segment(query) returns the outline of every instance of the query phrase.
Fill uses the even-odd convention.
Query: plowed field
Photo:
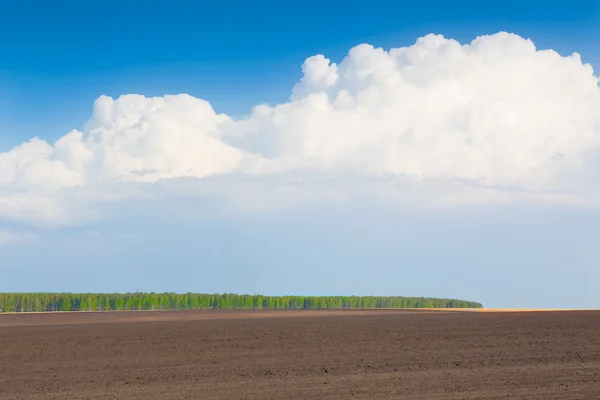
[[[537,399],[544,400],[559,399],[600,400],[600,312],[588,311],[526,312],[501,312],[359,311],[230,311],[87,313],[0,315],[0,399],[281,399]]]

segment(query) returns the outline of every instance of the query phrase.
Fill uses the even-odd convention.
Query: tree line
[[[385,308],[483,308],[481,303],[452,299],[415,297],[349,296],[269,296],[259,295],[176,293],[13,293],[0,293],[0,312],[45,312],[68,311],[108,311],[131,310],[186,310],[209,309],[348,309]]]

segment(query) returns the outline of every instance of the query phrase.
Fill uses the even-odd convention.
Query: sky
[[[487,307],[600,307],[599,231],[600,157],[600,47],[600,4],[592,0],[553,4],[539,1],[398,3],[349,1],[259,2],[126,1],[76,2],[8,1],[0,7],[0,291],[177,291],[282,294],[358,294],[449,297],[480,301]]]

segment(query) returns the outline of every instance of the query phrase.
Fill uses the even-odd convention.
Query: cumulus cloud
[[[117,99],[102,96],[95,101],[92,118],[82,130],[73,130],[52,145],[36,138],[0,155],[0,213],[19,218],[37,208],[30,205],[42,203],[41,218],[60,217],[72,214],[64,199],[73,199],[69,188],[95,188],[116,183],[150,183],[173,178],[200,178],[200,182],[215,182],[215,177],[251,175],[250,181],[290,180],[297,189],[299,175],[304,181],[326,176],[343,176],[343,182],[354,179],[363,182],[384,179],[388,187],[399,178],[407,182],[447,182],[439,186],[443,192],[449,182],[467,182],[468,191],[510,188],[535,192],[566,190],[577,193],[597,184],[595,177],[600,144],[600,89],[591,65],[583,64],[579,55],[562,56],[551,50],[538,50],[531,41],[509,33],[479,37],[467,45],[435,34],[422,37],[411,46],[386,50],[366,44],[355,46],[338,65],[320,54],[307,59],[302,66],[303,76],[292,90],[288,103],[256,106],[247,118],[236,120],[214,111],[209,102],[186,95],[149,98],[128,94]],[[448,196],[460,204],[462,190]],[[344,184],[333,191],[344,193]],[[401,190],[391,197],[402,197]]]

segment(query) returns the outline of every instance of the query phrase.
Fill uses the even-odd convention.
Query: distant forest
[[[108,311],[131,310],[186,310],[209,309],[332,309],[401,308],[483,308],[481,303],[451,299],[411,297],[342,296],[268,296],[258,295],[175,293],[129,293],[125,294],[75,293],[0,293],[0,312],[42,312],[65,311]]]

